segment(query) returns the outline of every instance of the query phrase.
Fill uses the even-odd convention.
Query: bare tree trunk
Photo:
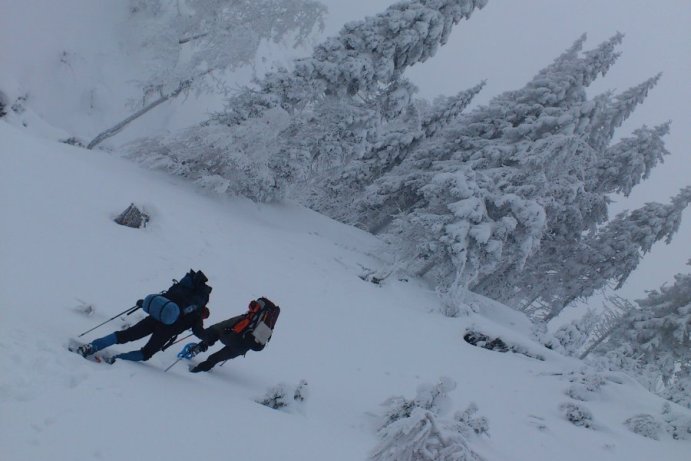
[[[92,149],[107,139],[113,136],[121,131],[130,123],[143,115],[157,106],[168,100],[177,96],[191,85],[192,79],[181,82],[176,90],[166,95],[162,95],[159,99],[149,104],[112,127],[104,131],[98,135],[87,145],[87,149]]]

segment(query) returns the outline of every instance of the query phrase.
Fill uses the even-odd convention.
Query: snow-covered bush
[[[624,421],[624,425],[630,430],[635,433],[655,440],[659,440],[661,429],[661,425],[652,415],[646,414],[640,414],[629,418]]]
[[[666,402],[663,407],[659,418],[649,414],[640,414],[627,419],[623,424],[633,432],[658,441],[663,431],[676,440],[687,440],[691,439],[691,417],[679,413],[672,410],[672,406]]]
[[[565,419],[577,426],[588,428],[593,427],[593,417],[591,411],[582,405],[570,402],[565,402],[559,405],[560,412]]]
[[[678,440],[691,440],[691,416],[687,415],[683,415],[672,410],[672,406],[666,402],[663,407],[662,412],[663,427],[668,434],[672,436],[673,439]]]
[[[593,395],[599,392],[602,387],[606,384],[606,380],[601,374],[581,371],[577,373],[571,373],[569,376],[569,381],[573,384],[566,390],[566,394],[573,399],[581,401],[587,401],[592,399]]]
[[[381,440],[370,456],[371,461],[478,461],[483,459],[468,446],[467,437],[488,432],[487,418],[476,416],[477,408],[473,403],[463,412],[457,412],[452,420],[446,420],[441,415],[449,410],[450,402],[447,392],[455,388],[456,383],[448,378],[442,378],[436,385],[420,385],[415,399],[411,400],[400,397],[393,397],[384,402],[385,411],[379,419],[377,432]]]
[[[598,315],[594,310],[589,308],[584,315],[561,326],[552,334],[553,341],[549,341],[549,347],[558,352],[571,356],[575,356],[579,354],[588,342],[592,334],[592,330],[598,321]]]
[[[431,411],[435,414],[445,413],[448,409],[450,404],[448,393],[456,387],[456,382],[449,378],[443,377],[434,385],[425,384],[418,386],[416,399],[410,400],[400,396],[391,397],[383,403],[385,410],[381,421],[378,425],[379,429],[383,428],[400,419],[406,418],[410,417],[415,408],[419,408]]]
[[[441,303],[441,310],[442,314],[448,317],[454,318],[462,316],[467,316],[474,312],[472,305],[467,304],[467,289],[460,284],[454,282],[449,288],[439,287],[437,289],[437,295],[439,296]]]
[[[456,431],[446,423],[441,421],[430,411],[415,407],[409,416],[395,421],[380,430],[381,443],[371,452],[370,461],[479,461],[483,459],[469,447],[462,434]]]
[[[478,408],[475,403],[471,403],[463,412],[459,411],[455,413],[453,418],[454,426],[464,437],[469,438],[474,435],[489,434],[489,422],[486,417],[478,415]]]
[[[305,401],[308,395],[307,380],[301,380],[297,386],[292,386],[285,383],[280,383],[270,388],[261,399],[256,400],[256,402],[273,409],[286,409],[300,404]]]

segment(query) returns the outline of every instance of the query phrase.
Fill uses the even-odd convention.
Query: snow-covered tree
[[[408,0],[393,5],[379,15],[346,25],[339,34],[317,46],[310,57],[297,60],[292,70],[280,69],[268,74],[258,82],[258,88],[245,88],[229,99],[226,109],[203,125],[174,136],[153,140],[133,146],[131,151],[148,162],[190,177],[201,183],[211,183],[215,189],[244,195],[261,200],[270,200],[283,195],[289,187],[295,188],[295,197],[310,197],[311,188],[328,182],[317,175],[328,176],[352,162],[371,155],[373,168],[377,167],[376,147],[380,132],[392,133],[402,123],[414,123],[411,115],[415,87],[402,76],[405,69],[432,56],[447,39],[452,26],[485,4],[487,0]],[[250,133],[271,132],[253,142]]]
[[[661,240],[670,243],[674,235],[678,230],[683,212],[691,201],[691,186],[683,188],[668,204],[649,203],[631,212],[623,212],[596,230],[582,237],[571,246],[572,252],[556,251],[549,255],[549,259],[532,259],[526,266],[523,273],[545,274],[543,278],[533,277],[531,284],[522,288],[523,293],[531,292],[547,303],[547,309],[539,316],[544,320],[550,320],[574,300],[588,297],[611,284],[616,289],[620,288],[634,269],[638,266],[643,256],[651,250],[653,244]]]
[[[461,114],[484,85],[480,84],[466,91],[462,91],[453,97],[440,98],[431,106],[424,101],[409,102],[405,111],[372,134],[371,142],[363,144],[364,148],[360,155],[339,169],[320,175],[309,187],[310,194],[303,201],[312,208],[340,221],[366,228],[371,227],[367,207],[375,207],[377,216],[383,204],[372,204],[367,201],[368,189],[377,179],[383,176],[401,163],[422,143]]]
[[[482,85],[430,104],[414,99],[416,87],[403,76],[407,68],[428,58],[446,41],[451,27],[485,4],[486,0],[409,0],[395,4],[377,16],[346,25],[340,33],[317,46],[311,56],[297,61],[291,69],[279,69],[230,98],[225,110],[204,124],[179,135],[147,141],[133,149],[149,163],[164,167],[214,189],[260,200],[271,200],[287,194],[318,211],[382,236],[398,251],[398,262],[444,291],[465,287],[526,310],[543,305],[549,319],[576,298],[587,296],[611,282],[622,283],[648,248],[641,233],[652,232],[652,241],[670,237],[681,208],[674,213],[648,206],[607,223],[610,193],[629,194],[667,154],[662,140],[670,125],[639,129],[612,145],[615,132],[660,79],[658,75],[618,95],[608,92],[589,99],[585,90],[617,61],[621,33],[584,53],[585,35],[519,90],[506,92],[467,113],[462,112]],[[625,248],[616,239],[626,231],[633,241]]]
[[[398,81],[407,68],[419,62],[423,62],[435,54],[439,46],[446,42],[453,26],[465,18],[469,18],[474,9],[484,7],[488,0],[408,0],[393,4],[385,12],[363,20],[346,24],[338,35],[327,40],[316,47],[311,57],[297,60],[293,70],[282,69],[267,75],[260,83],[260,88],[255,91],[245,91],[229,100],[227,110],[218,118],[226,124],[237,123],[260,114],[267,108],[279,106],[291,112],[304,107],[308,104],[326,97],[367,96],[373,93],[381,93],[380,86],[387,86]]]
[[[664,156],[669,154],[664,144],[662,137],[669,133],[670,124],[666,123],[653,128],[645,126],[634,131],[633,136],[624,138],[619,142],[608,147],[599,159],[594,167],[593,183],[598,191],[610,193],[618,193],[628,196],[635,185],[641,181],[648,178],[652,169],[659,163],[663,161]]]
[[[647,298],[637,301],[641,309],[629,312],[593,354],[603,357],[608,365],[631,372],[653,391],[657,391],[670,400],[689,407],[689,391],[691,387],[691,274],[676,274],[674,283],[670,286],[664,286],[657,290],[650,292]]]
[[[323,20],[327,7],[313,0],[129,0],[129,14],[126,23],[127,34],[122,39],[129,52],[139,54],[146,63],[147,74],[139,82],[142,92],[142,99],[132,104],[136,109],[133,114],[101,133],[88,143],[88,148],[93,148],[144,114],[168,100],[190,92],[218,92],[225,95],[228,91],[224,73],[253,64],[260,45],[264,42],[288,42],[285,46],[298,47],[323,28]]]
[[[592,101],[585,101],[573,111],[575,124],[565,135],[558,134],[532,142],[526,157],[529,166],[537,169],[538,175],[526,168],[524,178],[515,190],[537,193],[538,201],[545,206],[547,225],[539,248],[518,271],[496,271],[482,281],[475,289],[505,302],[520,300],[525,308],[532,308],[536,302],[553,307],[550,316],[554,316],[566,305],[578,297],[592,295],[594,281],[598,289],[606,284],[604,277],[590,276],[574,277],[574,264],[584,270],[592,262],[583,261],[584,257],[593,253],[589,248],[593,245],[584,239],[584,235],[592,235],[595,228],[607,220],[608,194],[623,193],[628,195],[633,187],[646,178],[667,152],[661,137],[668,133],[668,123],[651,130],[645,127],[635,131],[633,136],[609,147],[614,131],[643,99],[651,87],[659,80],[655,77],[617,96],[609,94],[599,96]],[[542,165],[552,165],[559,172],[539,179]],[[565,293],[555,293],[555,289]]]
[[[181,82],[193,80],[197,88],[212,84],[214,80],[201,77],[216,72],[222,72],[253,64],[260,45],[263,41],[276,42],[286,41],[293,47],[302,45],[319,29],[323,29],[323,19],[326,13],[326,7],[317,1],[309,0],[175,0],[129,0],[129,46],[141,50],[146,54],[151,75],[142,84],[145,102],[151,97],[156,98],[177,88]]]
[[[589,172],[599,155],[587,141],[590,136],[590,117],[598,107],[586,98],[585,89],[598,75],[606,72],[618,57],[614,47],[621,41],[621,35],[616,35],[590,52],[580,53],[584,36],[522,89],[506,93],[494,99],[487,105],[460,116],[419,145],[414,152],[370,187],[363,203],[358,207],[364,212],[358,222],[365,223],[370,231],[392,234],[405,253],[412,256],[411,267],[419,274],[428,274],[437,284],[463,283],[492,296],[502,295],[510,299],[513,294],[511,279],[521,272],[528,258],[537,253],[546,234],[553,240],[577,239],[581,233],[606,219],[607,197],[586,188]]]
[[[596,233],[592,241],[591,257],[587,261],[593,263],[594,269],[599,273],[601,278],[614,280],[617,284],[615,288],[620,288],[637,265],[642,255],[650,251],[654,243],[663,240],[669,244],[679,228],[683,212],[691,202],[691,186],[687,186],[674,196],[669,204],[665,205],[653,202],[649,203],[631,212],[623,212]],[[596,254],[598,259],[592,260]]]

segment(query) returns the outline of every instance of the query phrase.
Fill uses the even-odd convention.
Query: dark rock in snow
[[[118,216],[115,220],[116,223],[129,227],[136,228],[142,228],[146,226],[150,219],[150,217],[137,208],[134,204],[130,204],[130,206]]]

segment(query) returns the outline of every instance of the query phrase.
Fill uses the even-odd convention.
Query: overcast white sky
[[[664,75],[646,101],[619,131],[618,135],[627,135],[642,124],[653,125],[672,120],[672,132],[667,139],[667,146],[671,153],[663,165],[658,167],[647,181],[636,188],[628,200],[621,198],[612,208],[614,212],[636,207],[647,201],[666,201],[682,187],[691,183],[691,0],[489,0],[488,5],[455,28],[446,46],[442,47],[434,58],[411,69],[408,75],[420,87],[422,96],[430,98],[440,94],[450,95],[486,79],[488,84],[475,101],[482,104],[503,91],[521,87],[539,70],[548,64],[584,32],[589,34],[585,49],[591,48],[618,32],[626,34],[620,50],[623,54],[607,76],[598,80],[592,87],[592,94],[612,89],[622,91],[660,72]],[[622,290],[622,295],[635,298],[671,279],[675,273],[690,271],[685,264],[691,257],[691,209],[687,209],[682,227],[671,245],[658,244]],[[371,0],[356,8],[353,3],[336,0],[324,0],[331,12],[327,28],[333,33],[346,21],[378,13],[394,2],[389,0]]]

